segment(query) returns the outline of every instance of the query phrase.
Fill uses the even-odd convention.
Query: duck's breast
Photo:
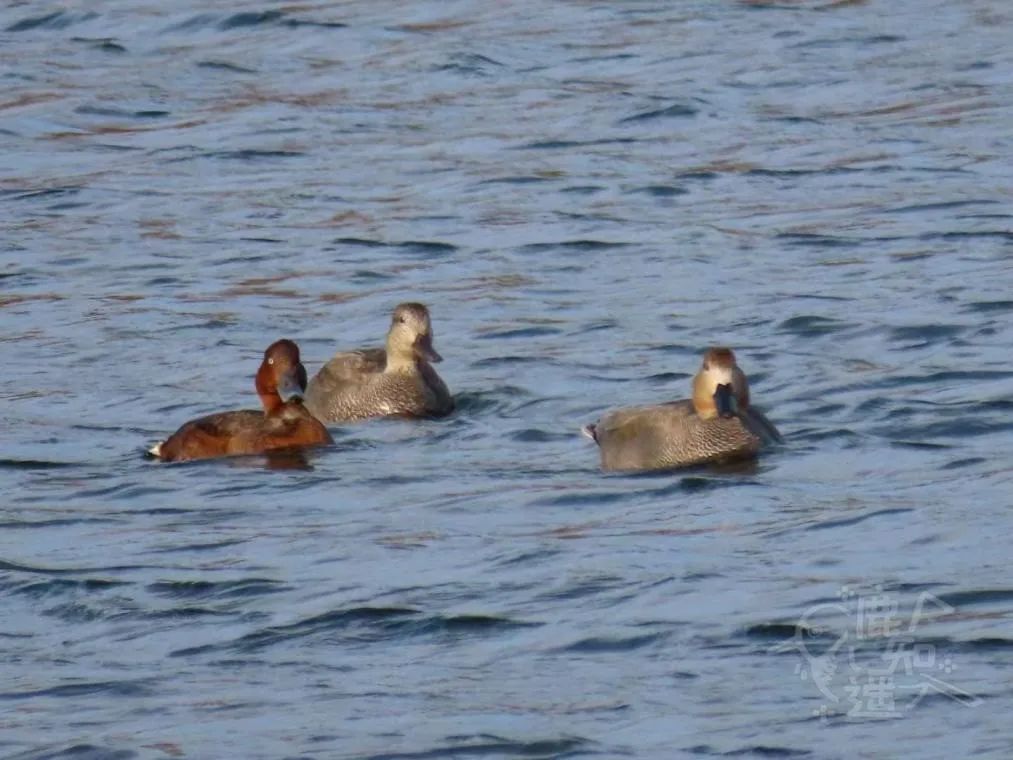
[[[395,416],[416,417],[441,416],[453,410],[453,402],[445,385],[428,364],[420,364],[393,372],[386,372],[374,378],[368,386],[363,388],[354,412],[366,416]]]
[[[325,427],[297,400],[290,400],[278,410],[265,417],[257,440],[253,445],[260,450],[264,451],[273,449],[317,445],[332,443],[333,439]]]

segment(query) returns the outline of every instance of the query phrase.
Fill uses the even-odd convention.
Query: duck
[[[454,408],[454,401],[447,387],[432,365],[443,360],[433,346],[433,335],[429,310],[421,303],[407,302],[400,304],[394,309],[384,348],[366,348],[338,353],[319,370],[309,383],[304,403],[313,415],[325,422],[345,422],[385,416],[418,417],[440,417],[450,414]]]
[[[307,371],[301,362],[297,343],[282,338],[268,346],[255,377],[255,387],[262,404],[262,410],[239,410],[217,413],[188,421],[164,441],[149,449],[150,455],[164,462],[178,462],[231,456],[259,454],[280,449],[292,449],[333,443],[333,439],[323,424],[311,415],[302,401],[306,388]]]
[[[705,352],[702,363],[692,382],[692,398],[649,406],[623,408],[608,413],[597,423],[585,426],[582,431],[599,446],[602,469],[606,471],[640,471],[663,470],[706,464],[717,464],[755,458],[763,447],[783,441],[779,431],[760,410],[750,405],[748,378],[738,365],[733,351],[726,347],[712,347]]]

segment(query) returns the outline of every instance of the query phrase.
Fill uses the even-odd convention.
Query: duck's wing
[[[455,406],[454,400],[447,386],[431,364],[422,360],[418,365],[418,369],[429,392],[427,402],[427,412],[435,416],[441,416],[449,414],[454,410]]]
[[[595,437],[600,443],[603,438],[608,437],[617,441],[622,441],[655,431],[659,428],[667,427],[677,420],[682,420],[695,414],[691,402],[687,400],[656,405],[624,408],[608,412],[594,427]]]
[[[308,384],[305,399],[306,406],[313,415],[322,421],[336,421],[349,418],[346,407],[352,403],[351,399],[359,398],[382,376],[386,363],[386,352],[382,347],[338,353],[321,368]]]
[[[757,435],[767,442],[778,443],[783,443],[783,437],[773,423],[765,416],[763,412],[753,406],[749,406],[746,411],[744,416],[747,426]]]
[[[188,422],[183,425],[165,441],[152,449],[151,453],[166,461],[180,461],[224,455],[228,453],[233,442],[241,438],[256,434],[261,430],[264,423],[264,412],[257,410],[237,410],[209,415]]]
[[[602,465],[605,470],[658,470],[751,457],[759,450],[760,440],[739,417],[702,419],[695,412],[689,400],[666,404],[618,410],[608,415],[595,427],[594,434],[600,448]]]
[[[318,395],[328,395],[345,386],[361,384],[376,374],[383,372],[386,362],[386,351],[381,348],[373,348],[338,353],[327,362],[310,381],[308,397]]]
[[[387,365],[387,352],[383,349],[361,349],[357,351],[347,351],[336,354],[322,367],[311,382],[342,383],[359,383],[369,376],[382,372]]]
[[[320,371],[316,377],[324,376],[335,382],[361,382],[363,378],[383,371],[386,365],[386,351],[382,348],[371,348],[338,353],[328,361]]]
[[[608,470],[632,470],[653,468],[662,464],[671,438],[675,435],[678,439],[685,436],[677,431],[693,425],[696,417],[690,402],[684,401],[657,405],[619,409],[605,415],[593,428],[591,432],[600,449],[602,466]]]

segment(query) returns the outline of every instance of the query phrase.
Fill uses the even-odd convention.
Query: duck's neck
[[[284,404],[278,392],[277,387],[271,376],[270,371],[265,363],[261,367],[256,376],[255,381],[255,387],[262,404],[265,414],[269,415],[277,411]]]
[[[397,372],[409,370],[416,366],[417,359],[413,351],[399,351],[388,346],[386,356],[385,371],[390,372]]]
[[[261,400],[265,415],[270,415],[280,410],[284,403],[275,389],[271,391],[258,389],[258,394]]]
[[[710,419],[717,416],[717,409],[714,403],[713,395],[705,378],[701,373],[694,377],[692,403],[697,416],[702,419]]]

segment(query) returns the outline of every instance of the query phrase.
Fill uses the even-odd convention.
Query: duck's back
[[[759,450],[763,442],[750,423],[738,417],[703,419],[698,416],[688,400],[659,405],[621,409],[607,415],[593,428],[592,433],[600,448],[602,467],[607,470],[652,470],[730,461],[753,457]]]
[[[386,350],[378,348],[336,354],[310,381],[306,396],[306,406],[318,419],[331,422],[355,420],[387,415],[418,416],[441,416],[453,410],[453,401],[446,386],[431,365],[423,361],[392,372],[386,372]]]

